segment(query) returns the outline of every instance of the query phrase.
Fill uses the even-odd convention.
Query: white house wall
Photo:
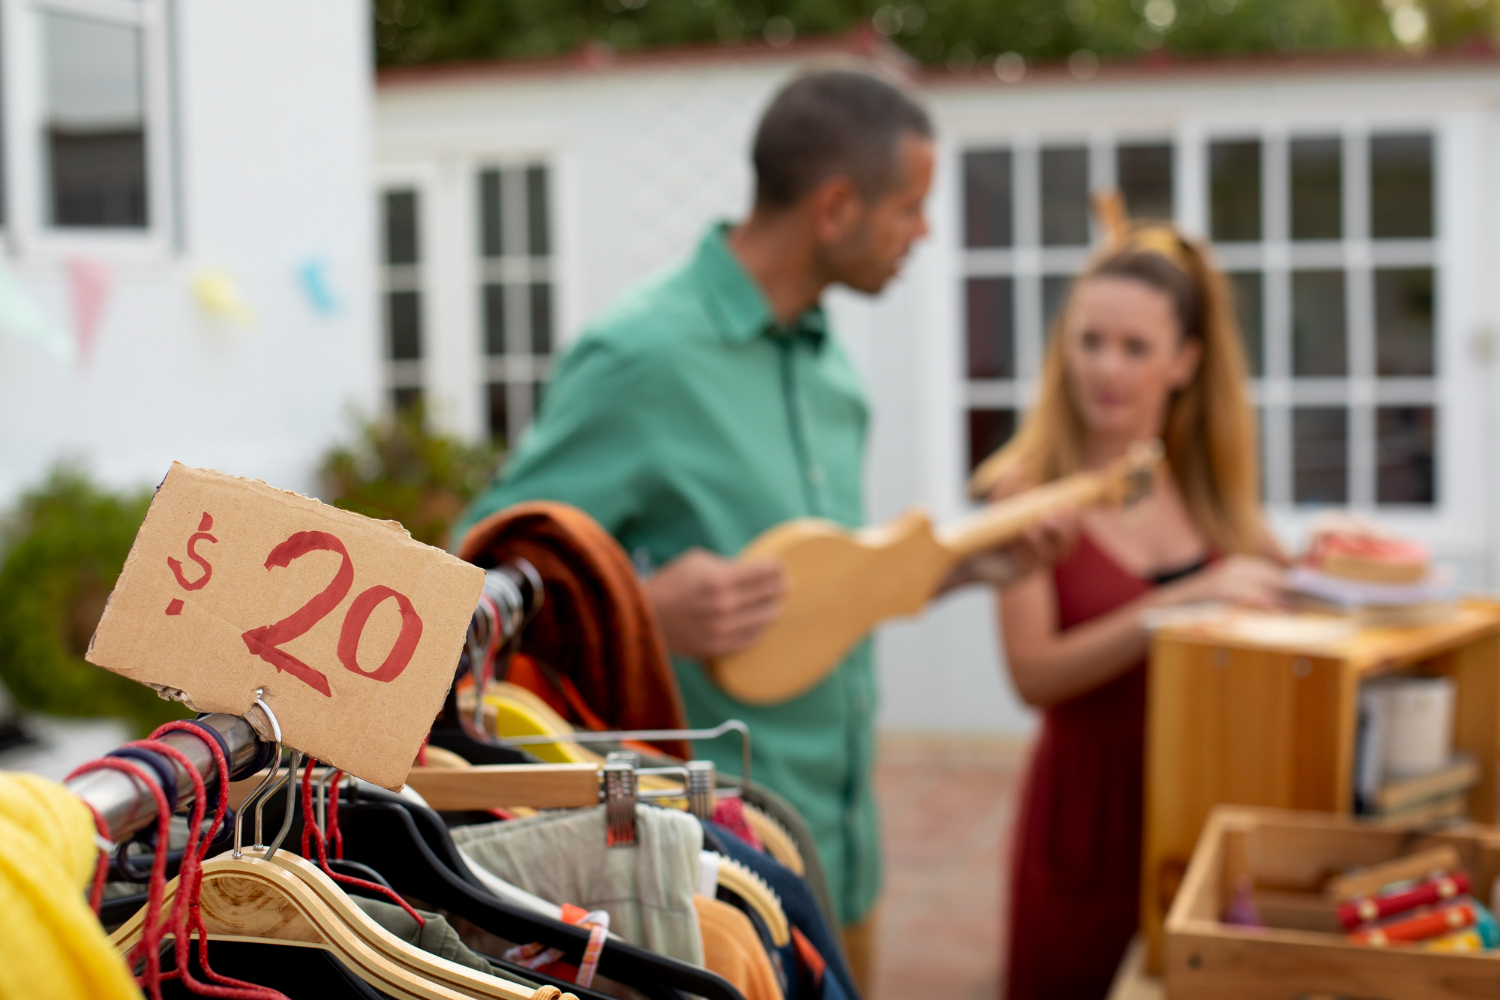
[[[113,282],[92,358],[71,367],[29,340],[0,334],[0,507],[6,507],[60,456],[76,457],[112,485],[154,486],[174,459],[267,480],[276,486],[314,492],[317,461],[334,438],[350,436],[350,412],[375,413],[381,389],[373,278],[370,132],[372,77],[367,5],[359,0],[266,0],[253,5],[182,3],[171,4],[171,136],[163,136],[171,161],[164,198],[152,197],[151,213],[171,220],[157,242],[144,246],[106,234],[48,234],[40,223],[36,189],[10,188],[9,264],[45,310],[69,328],[73,322],[63,262],[83,256],[113,268]],[[230,273],[257,319],[247,330],[208,317],[199,309],[189,285],[204,267]],[[321,259],[338,308],[332,316],[318,313],[299,286],[298,267]],[[35,36],[21,3],[5,0],[7,53]],[[36,122],[7,104],[7,166],[17,167],[16,140]],[[35,90],[11,62],[4,91],[8,100]]]
[[[1438,145],[1441,251],[1440,370],[1443,376],[1440,506],[1424,514],[1382,511],[1382,516],[1460,562],[1469,582],[1486,585],[1500,577],[1489,498],[1500,495],[1500,412],[1493,369],[1500,315],[1495,234],[1500,213],[1491,179],[1500,160],[1499,75],[1488,69],[1406,69],[1388,72],[1260,72],[1215,76],[1176,74],[1089,86],[1070,81],[1008,88],[993,83],[930,85],[924,94],[939,125],[941,158],[930,210],[934,231],[897,282],[876,301],[836,291],[829,309],[871,391],[875,413],[868,468],[869,514],[881,521],[917,503],[943,521],[964,512],[965,446],[959,155],[967,145],[1079,139],[1098,145],[1119,136],[1175,139],[1179,217],[1192,232],[1204,229],[1202,136],[1243,128],[1274,135],[1314,124],[1342,130],[1414,123],[1435,131]],[[452,429],[474,436],[482,431],[473,197],[475,171],[481,164],[542,161],[551,167],[559,340],[566,342],[622,289],[689,252],[710,219],[739,215],[750,200],[748,149],[754,122],[775,88],[799,68],[789,61],[403,81],[381,86],[377,101],[378,163],[383,179],[418,182],[438,216],[423,228],[466,263],[430,270],[428,329],[454,347],[434,347],[433,370],[424,377],[432,406]],[[990,595],[973,592],[941,600],[925,617],[881,630],[882,725],[893,728],[1027,731],[1034,722],[1003,677]],[[1305,530],[1306,512],[1275,510],[1274,526],[1289,545]]]

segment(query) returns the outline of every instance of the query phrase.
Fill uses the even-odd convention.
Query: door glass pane
[[[1335,270],[1293,272],[1292,277],[1292,347],[1293,375],[1300,377],[1345,376],[1348,372],[1344,272]]]
[[[1116,165],[1118,182],[1128,213],[1132,218],[1169,220],[1174,217],[1173,182],[1173,150],[1171,144],[1122,145],[1118,148]]]
[[[1060,310],[1063,306],[1073,279],[1071,275],[1047,275],[1042,278],[1043,335],[1049,335]]]
[[[485,257],[500,257],[503,252],[503,220],[501,171],[497,169],[487,169],[480,172],[478,177],[481,245],[481,254]]]
[[[419,259],[417,212],[417,196],[414,190],[404,189],[387,191],[384,198],[385,218],[385,258],[388,265],[404,265],[417,263]]]
[[[1263,358],[1263,286],[1262,275],[1258,272],[1236,272],[1227,274],[1234,299],[1235,315],[1242,335],[1248,368],[1253,378],[1264,375]]]
[[[1430,238],[1433,234],[1433,142],[1430,133],[1373,136],[1370,145],[1371,187],[1371,235],[1375,238]]]
[[[529,286],[531,341],[531,351],[535,354],[544,355],[552,351],[552,300],[550,283],[536,282]]]
[[[1089,240],[1088,151],[1086,147],[1043,149],[1041,153],[1042,223],[1042,244],[1050,246],[1087,245]]]
[[[1013,223],[1011,190],[1012,154],[1008,149],[965,152],[963,163],[964,187],[965,245],[969,247],[1008,247],[1013,245]]]
[[[48,218],[53,226],[142,228],[147,225],[147,189],[144,103],[140,28],[50,12],[41,14],[44,44],[44,122],[49,190]]]
[[[526,177],[528,251],[533,256],[547,256],[550,252],[550,231],[548,223],[547,200],[547,172],[544,167],[533,166],[526,169]]]
[[[1015,411],[1008,409],[970,409],[968,415],[970,472],[1009,440],[1016,427]]]
[[[417,360],[421,358],[420,294],[415,291],[394,291],[387,294],[387,312],[389,357],[393,360]]]
[[[1293,410],[1294,500],[1303,504],[1341,504],[1347,502],[1348,458],[1348,411],[1341,407],[1300,407]]]
[[[483,286],[482,293],[482,305],[486,354],[490,356],[500,356],[505,354],[506,314],[506,294],[504,285],[496,283]]]
[[[1377,501],[1383,504],[1431,504],[1435,502],[1435,416],[1433,407],[1382,407],[1377,410],[1377,444],[1378,454]]]
[[[1209,148],[1211,236],[1214,241],[1253,241],[1261,239],[1261,143],[1257,140],[1212,142]]]
[[[488,419],[489,432],[493,440],[504,445],[509,445],[508,394],[506,384],[502,382],[492,382],[487,385]]]
[[[1434,276],[1431,268],[1377,269],[1375,273],[1377,371],[1380,376],[1431,376],[1435,370],[1434,329]]]
[[[1291,217],[1290,228],[1293,240],[1333,240],[1342,238],[1342,199],[1341,194],[1342,142],[1338,137],[1293,139],[1290,145]]]
[[[393,409],[399,414],[403,414],[420,407],[422,399],[422,390],[418,387],[397,387],[392,390],[392,399]]]
[[[541,412],[546,384],[545,380],[538,380],[531,383],[532,397],[532,420],[536,419]]]
[[[1014,378],[1014,306],[1013,281],[1009,278],[971,278],[966,283],[967,331],[967,372],[970,379]]]

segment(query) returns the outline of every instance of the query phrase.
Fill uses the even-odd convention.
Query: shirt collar
[[[827,333],[827,324],[821,305],[816,305],[805,312],[790,326],[784,327],[777,323],[762,291],[731,250],[727,240],[730,222],[718,222],[711,226],[700,241],[695,264],[704,281],[719,332],[729,343],[744,344],[759,336],[804,336],[816,347],[820,347]]]

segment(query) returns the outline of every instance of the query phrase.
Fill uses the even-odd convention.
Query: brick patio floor
[[[883,737],[876,778],[882,810],[886,874],[873,995],[867,1000],[994,1000],[1000,975],[1005,866],[1019,782],[1025,760],[1025,748],[1018,742],[984,738]]]

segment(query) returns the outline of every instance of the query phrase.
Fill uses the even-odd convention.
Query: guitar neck
[[[964,558],[996,547],[1013,540],[1050,515],[1065,509],[1081,509],[1096,504],[1108,495],[1110,479],[1105,473],[1082,472],[1024,492],[1014,497],[991,504],[940,531],[939,539],[943,546],[957,558]]]

